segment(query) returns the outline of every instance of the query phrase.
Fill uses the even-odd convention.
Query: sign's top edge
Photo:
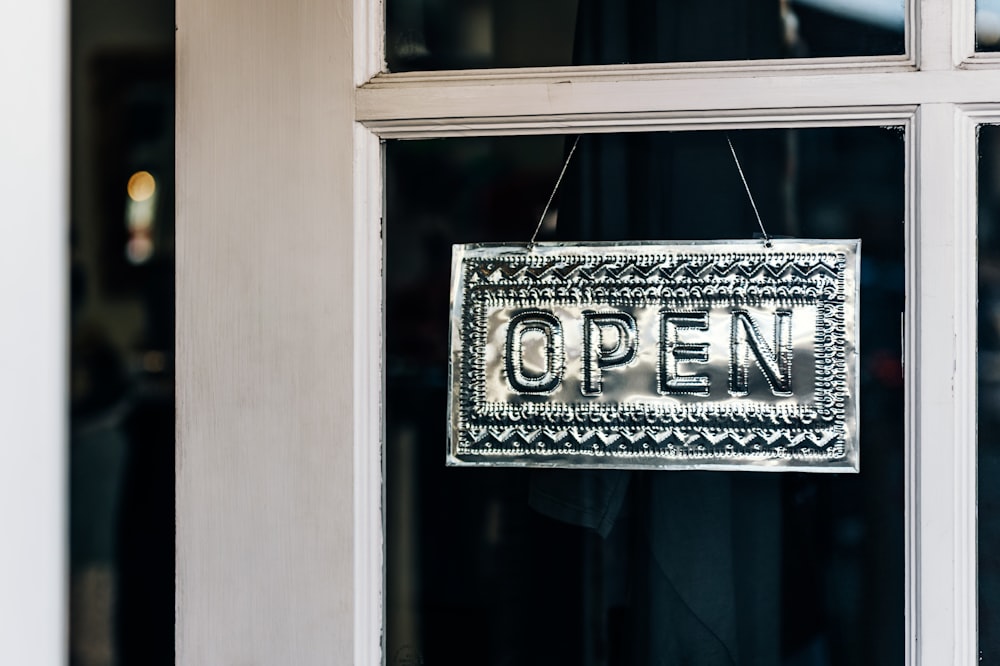
[[[760,239],[720,240],[656,240],[634,241],[588,241],[538,242],[529,248],[528,243],[517,243],[503,242],[456,244],[452,247],[454,252],[469,252],[484,250],[494,253],[498,251],[508,250],[513,253],[546,253],[594,248],[613,248],[621,250],[635,249],[648,252],[651,248],[673,248],[689,250],[702,247],[711,248],[726,246],[739,246],[749,248],[758,248],[764,252],[779,250],[785,247],[820,246],[845,247],[856,251],[862,240],[857,239],[773,238],[769,247]]]

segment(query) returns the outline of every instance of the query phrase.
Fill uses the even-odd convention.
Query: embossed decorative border
[[[616,467],[679,466],[703,468],[762,465],[768,469],[824,467],[836,471],[857,468],[856,407],[856,374],[849,364],[856,352],[858,241],[791,241],[781,240],[771,250],[756,242],[652,244],[541,245],[529,254],[523,246],[456,246],[453,270],[453,310],[449,461],[453,464],[499,464]],[[710,403],[669,406],[659,403],[508,403],[487,401],[485,354],[488,311],[499,306],[543,307],[581,305],[617,307],[654,305],[687,308],[709,307],[721,304],[811,306],[817,307],[815,396],[812,404]]]

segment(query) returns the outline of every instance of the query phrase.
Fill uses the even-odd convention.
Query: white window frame
[[[900,57],[383,74],[383,8],[378,0],[179,0],[178,7],[178,268],[177,651],[179,663],[380,664],[383,658],[383,341],[382,140],[452,136],[899,124],[906,129],[907,194],[906,417],[906,653],[909,666],[977,665],[976,623],[975,204],[975,127],[1000,119],[1000,57],[972,52],[972,0],[925,0],[908,6],[907,55]]]

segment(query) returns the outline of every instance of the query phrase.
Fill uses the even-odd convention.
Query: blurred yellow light
[[[144,201],[152,197],[155,192],[156,184],[154,177],[148,171],[139,171],[130,176],[127,186],[127,192],[129,197],[134,201],[139,202]]]

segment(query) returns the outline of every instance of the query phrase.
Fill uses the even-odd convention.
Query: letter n
[[[767,381],[772,393],[777,396],[792,396],[791,371],[793,353],[791,329],[791,311],[783,310],[776,311],[774,317],[774,344],[773,349],[763,337],[756,322],[747,311],[737,309],[732,312],[731,359],[729,392],[735,396],[744,396],[748,394],[750,357],[752,355]]]

